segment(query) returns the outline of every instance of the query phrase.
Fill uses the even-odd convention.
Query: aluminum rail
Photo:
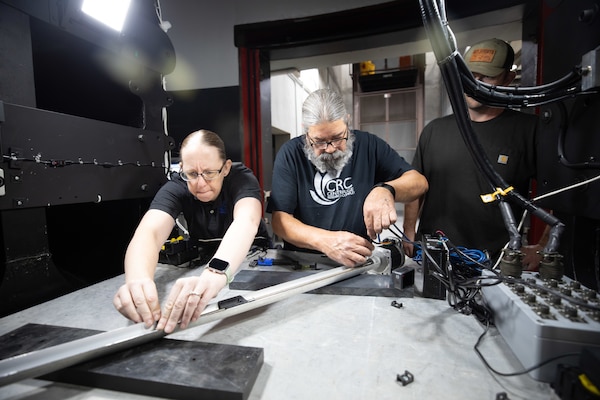
[[[142,322],[128,327],[101,333],[65,343],[0,360],[0,387],[25,379],[38,377],[76,364],[149,342],[166,336],[165,331],[146,328]],[[278,301],[299,293],[304,293],[358,275],[388,262],[381,249],[377,247],[367,263],[361,266],[353,268],[343,266],[334,268],[252,292],[244,296],[236,296],[207,306],[198,320],[189,325],[187,329],[258,308]]]

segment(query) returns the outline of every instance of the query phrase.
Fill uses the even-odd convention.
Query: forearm
[[[425,177],[416,170],[412,170],[404,173],[403,175],[396,179],[387,183],[394,187],[395,191],[395,201],[398,202],[407,203],[419,198],[428,190],[428,183]]]
[[[146,278],[153,279],[159,257],[159,252],[171,233],[174,226],[175,222],[171,216],[163,211],[155,210],[149,210],[144,216],[139,224],[127,249],[124,261],[125,275],[126,282]]]
[[[403,228],[405,233],[410,233],[414,234],[416,232],[416,228],[417,222],[419,218],[422,198],[409,202],[405,203],[404,210]]]
[[[214,256],[214,257],[228,262],[230,270],[230,277],[235,274],[246,257],[259,228],[262,217],[262,203],[256,198],[247,197],[238,200],[234,207],[233,221],[227,230]]]
[[[235,274],[246,257],[251,246],[258,231],[260,220],[254,220],[250,218],[236,218],[232,223],[225,234],[214,256],[216,258],[228,261],[230,266],[230,273],[232,277]]]
[[[153,279],[159,257],[159,252],[164,241],[159,244],[155,238],[148,232],[136,232],[127,249],[124,262],[125,278],[126,282],[146,278]]]
[[[298,247],[323,252],[322,244],[324,243],[324,238],[329,232],[329,231],[305,224],[300,221],[290,214],[281,211],[273,212],[272,225],[274,233],[286,241]]]

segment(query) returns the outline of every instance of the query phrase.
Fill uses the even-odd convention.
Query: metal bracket
[[[395,379],[403,385],[401,386],[405,386],[414,381],[414,376],[407,370],[405,370],[404,374],[397,374],[397,379]]]
[[[236,297],[229,298],[218,302],[218,308],[221,309],[228,309],[248,302],[244,297],[240,296],[234,296]]]

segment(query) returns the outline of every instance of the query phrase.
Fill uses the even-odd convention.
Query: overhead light
[[[120,32],[122,29],[127,15],[131,0],[84,0],[81,8],[83,12],[95,19]]]

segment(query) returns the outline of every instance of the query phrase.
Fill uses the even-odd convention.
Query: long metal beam
[[[124,328],[105,332],[47,348],[11,357],[0,361],[0,386],[4,386],[24,379],[37,377],[86,361],[139,345],[164,337],[165,331],[145,328],[143,322]],[[377,248],[368,262],[361,266],[353,268],[347,267],[337,267],[256,291],[244,296],[238,296],[208,305],[197,321],[189,325],[189,328],[235,315],[273,303],[299,293],[303,293],[355,276],[380,266],[388,262],[383,249]]]

